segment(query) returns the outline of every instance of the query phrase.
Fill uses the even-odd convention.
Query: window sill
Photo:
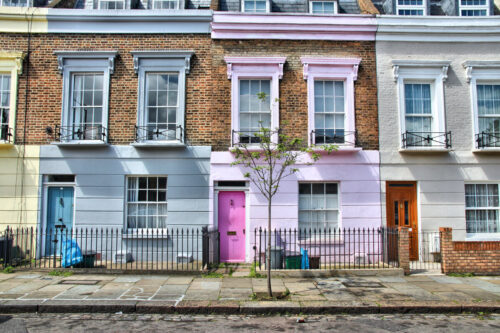
[[[500,241],[500,232],[496,233],[467,233],[466,236],[465,241]]]
[[[53,145],[64,147],[104,147],[109,145],[107,144],[109,143],[98,140],[73,140],[75,141],[57,142],[51,142],[52,146]]]
[[[338,145],[332,144],[330,145],[337,146],[337,150],[334,150],[330,152],[330,154],[355,153],[363,150],[362,149],[361,147],[356,147],[352,145]],[[323,155],[329,153],[321,146],[325,146],[323,145],[315,145],[311,147],[313,152],[319,153]]]
[[[472,152],[476,154],[495,154],[500,153],[500,147],[486,147],[484,148],[474,148]]]
[[[186,147],[186,144],[182,142],[178,141],[143,141],[139,142],[134,142],[130,144],[132,146],[138,148],[182,148]]]
[[[427,147],[416,147],[400,148],[399,151],[401,153],[417,154],[422,153],[448,153],[453,150],[450,148],[438,147],[434,147],[431,146]]]
[[[126,231],[122,233],[122,238],[125,239],[147,239],[151,240],[164,239],[170,239],[173,235],[171,230],[168,234],[166,229],[158,229],[158,231],[154,230],[148,230],[143,232],[139,231]]]
[[[14,145],[14,143],[4,140],[0,140],[0,149],[8,149],[13,147]]]

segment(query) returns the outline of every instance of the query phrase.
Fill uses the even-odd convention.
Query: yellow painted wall
[[[0,29],[1,32],[9,32],[13,33],[18,32],[29,32],[29,22],[31,22],[31,33],[47,33],[48,29],[48,24],[47,17],[48,10],[47,8],[25,7],[0,7],[0,20],[1,24]]]
[[[4,230],[7,225],[14,227],[22,226],[25,227],[36,226],[37,224],[39,197],[39,158],[40,146],[28,146],[24,147],[19,145],[11,146],[0,144],[0,230]],[[23,163],[23,152],[25,157]]]

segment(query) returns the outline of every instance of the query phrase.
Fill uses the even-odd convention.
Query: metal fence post
[[[202,226],[202,268],[205,268],[207,264],[208,266],[209,250],[209,246],[208,231],[208,227],[204,226],[203,228]]]

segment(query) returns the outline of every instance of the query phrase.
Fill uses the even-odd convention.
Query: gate
[[[416,237],[418,237],[418,257],[410,261],[410,274],[425,273],[441,273],[441,262],[440,239],[440,232],[438,231],[421,230]],[[411,233],[410,235],[410,243],[413,241]]]

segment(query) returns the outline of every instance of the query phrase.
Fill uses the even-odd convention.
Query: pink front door
[[[242,191],[220,191],[218,199],[218,224],[220,235],[220,258],[222,262],[244,262],[245,258],[245,193]]]

